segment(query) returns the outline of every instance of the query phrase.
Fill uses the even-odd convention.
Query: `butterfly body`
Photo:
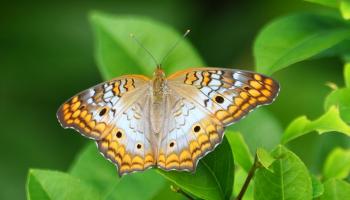
[[[167,170],[179,170],[194,171],[200,158],[213,150],[222,141],[225,127],[237,121],[258,106],[271,103],[277,95],[279,88],[278,83],[272,79],[263,75],[246,71],[221,68],[194,68],[178,72],[166,78],[162,69],[157,66],[152,79],[139,75],[128,75],[119,77],[93,87],[73,97],[61,106],[57,114],[59,120],[63,127],[75,129],[82,134],[95,140],[102,154],[118,166],[119,175],[136,171],[141,171],[154,166]]]

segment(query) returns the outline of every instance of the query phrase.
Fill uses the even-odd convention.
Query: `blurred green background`
[[[0,117],[1,125],[0,156],[0,199],[24,199],[26,174],[29,168],[37,168],[67,170],[75,155],[89,141],[72,130],[65,130],[60,127],[56,119],[56,111],[60,104],[78,92],[102,81],[94,60],[94,45],[92,29],[89,24],[88,15],[91,11],[98,10],[115,14],[125,14],[147,16],[168,24],[183,33],[189,27],[192,31],[188,38],[209,66],[230,66],[237,68],[253,69],[254,63],[252,48],[255,36],[264,25],[276,17],[297,11],[312,11],[325,9],[319,6],[299,0],[251,0],[219,1],[157,0],[139,1],[134,0],[124,1],[105,1],[90,0],[86,1],[22,1],[6,1],[0,7],[0,69]],[[340,60],[332,58],[301,63],[277,73],[273,76],[281,82],[282,89],[281,94],[276,103],[269,107],[284,128],[295,117],[305,114],[313,118],[323,113],[323,99],[331,90],[324,84],[329,81],[343,86],[342,67]],[[290,146],[304,161],[306,165],[316,172],[321,169],[317,166],[324,161],[324,156],[314,156],[327,154],[334,145],[350,145],[343,135],[325,135],[318,137],[312,134],[292,142]],[[290,96],[295,96],[292,101]]]

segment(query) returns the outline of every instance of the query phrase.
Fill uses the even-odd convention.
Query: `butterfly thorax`
[[[152,81],[152,89],[154,100],[157,101],[153,103],[159,103],[162,101],[164,93],[165,93],[166,87],[166,80],[165,75],[163,70],[159,68],[157,68],[154,73]]]

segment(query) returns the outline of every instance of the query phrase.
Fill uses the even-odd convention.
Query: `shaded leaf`
[[[341,200],[350,199],[350,184],[342,180],[330,179],[324,183],[324,193],[321,197],[320,199],[323,200]]]
[[[323,169],[323,175],[326,180],[332,178],[342,179],[346,178],[349,174],[350,170],[350,149],[347,150],[339,148],[336,148],[329,154],[325,162]]]
[[[232,192],[234,176],[234,164],[233,157],[230,146],[225,136],[223,142],[212,152],[200,160],[195,173],[186,172],[172,171],[167,172],[162,170],[159,170],[160,173],[180,187],[187,192],[192,194],[197,197],[210,200],[221,199],[226,199],[230,198]]]
[[[278,199],[282,200],[291,199],[298,199],[303,200],[312,199],[312,183],[307,169],[301,160],[293,153],[284,147],[279,145],[271,154],[276,160],[270,167],[274,171],[272,172],[264,168],[259,168],[256,172],[254,182],[255,185],[254,190],[254,198],[257,200],[265,200]]]
[[[271,154],[264,149],[262,148],[258,148],[256,154],[258,162],[266,169],[269,170],[273,170],[269,168],[271,164],[275,161],[275,158],[271,156]]]
[[[321,134],[328,132],[336,131],[350,136],[350,128],[340,117],[338,108],[332,106],[326,113],[317,119],[312,121],[307,118],[306,116],[302,116],[297,118],[293,121],[290,124],[285,131],[282,138],[282,143],[286,143],[294,139],[311,132],[316,131]]]
[[[62,199],[62,200],[69,199],[84,199],[89,200],[87,199],[95,200],[102,199],[99,192],[95,190],[95,188],[77,178],[65,173],[61,172],[54,171],[44,170],[31,169],[28,174],[27,187],[27,199],[46,199],[50,200],[53,199],[57,200]]]
[[[169,49],[181,36],[173,29],[161,23],[144,17],[128,16],[115,16],[96,12],[91,14],[91,22],[95,31],[96,49],[96,58],[100,71],[105,79],[108,79],[125,74],[136,73],[151,75],[156,65],[146,51],[139,46],[130,36],[132,32],[137,38],[154,56],[158,61],[165,56]],[[187,41],[183,41],[171,54],[163,65],[165,71],[169,73],[190,67],[204,65],[202,61],[193,47]]]
[[[250,150],[243,137],[241,134],[241,133],[230,130],[226,131],[225,135],[231,147],[232,152],[236,162],[239,166],[241,166],[247,173],[251,167],[253,163],[253,161]]]
[[[311,177],[312,182],[313,196],[314,199],[321,196],[324,192],[324,187],[320,180],[316,177],[314,175],[310,175]]]
[[[258,72],[269,74],[296,63],[313,57],[338,44],[344,40],[350,37],[350,29],[349,24],[334,14],[319,14],[301,13],[280,18],[265,26],[256,39],[254,46],[254,54],[256,62],[256,68]]]

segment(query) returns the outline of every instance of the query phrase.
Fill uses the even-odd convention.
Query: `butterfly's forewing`
[[[64,128],[73,128],[83,135],[96,140],[99,148],[105,157],[109,159],[117,165],[119,174],[137,170],[142,170],[154,164],[153,151],[149,142],[150,138],[150,132],[147,124],[144,119],[144,111],[140,103],[147,101],[148,96],[146,94],[149,89],[149,80],[147,77],[138,75],[131,75],[117,78],[88,89],[73,97],[60,107],[57,113],[58,120]]]
[[[222,141],[223,133],[225,127],[240,119],[256,107],[260,105],[270,104],[275,98],[279,90],[279,86],[277,82],[266,76],[252,72],[219,68],[194,68],[187,70],[178,72],[168,78],[169,87],[171,91],[171,95],[178,96],[182,99],[182,105],[187,105],[188,111],[176,112],[176,106],[173,106],[173,112],[186,119],[183,123],[176,122],[181,128],[177,129],[175,134],[169,127],[169,132],[162,140],[162,145],[160,146],[158,158],[161,167],[165,169],[174,169],[191,170],[195,169],[198,161],[204,155],[212,150]],[[169,153],[169,149],[172,139],[178,143],[174,150]],[[174,120],[176,115],[172,115],[168,120]]]

